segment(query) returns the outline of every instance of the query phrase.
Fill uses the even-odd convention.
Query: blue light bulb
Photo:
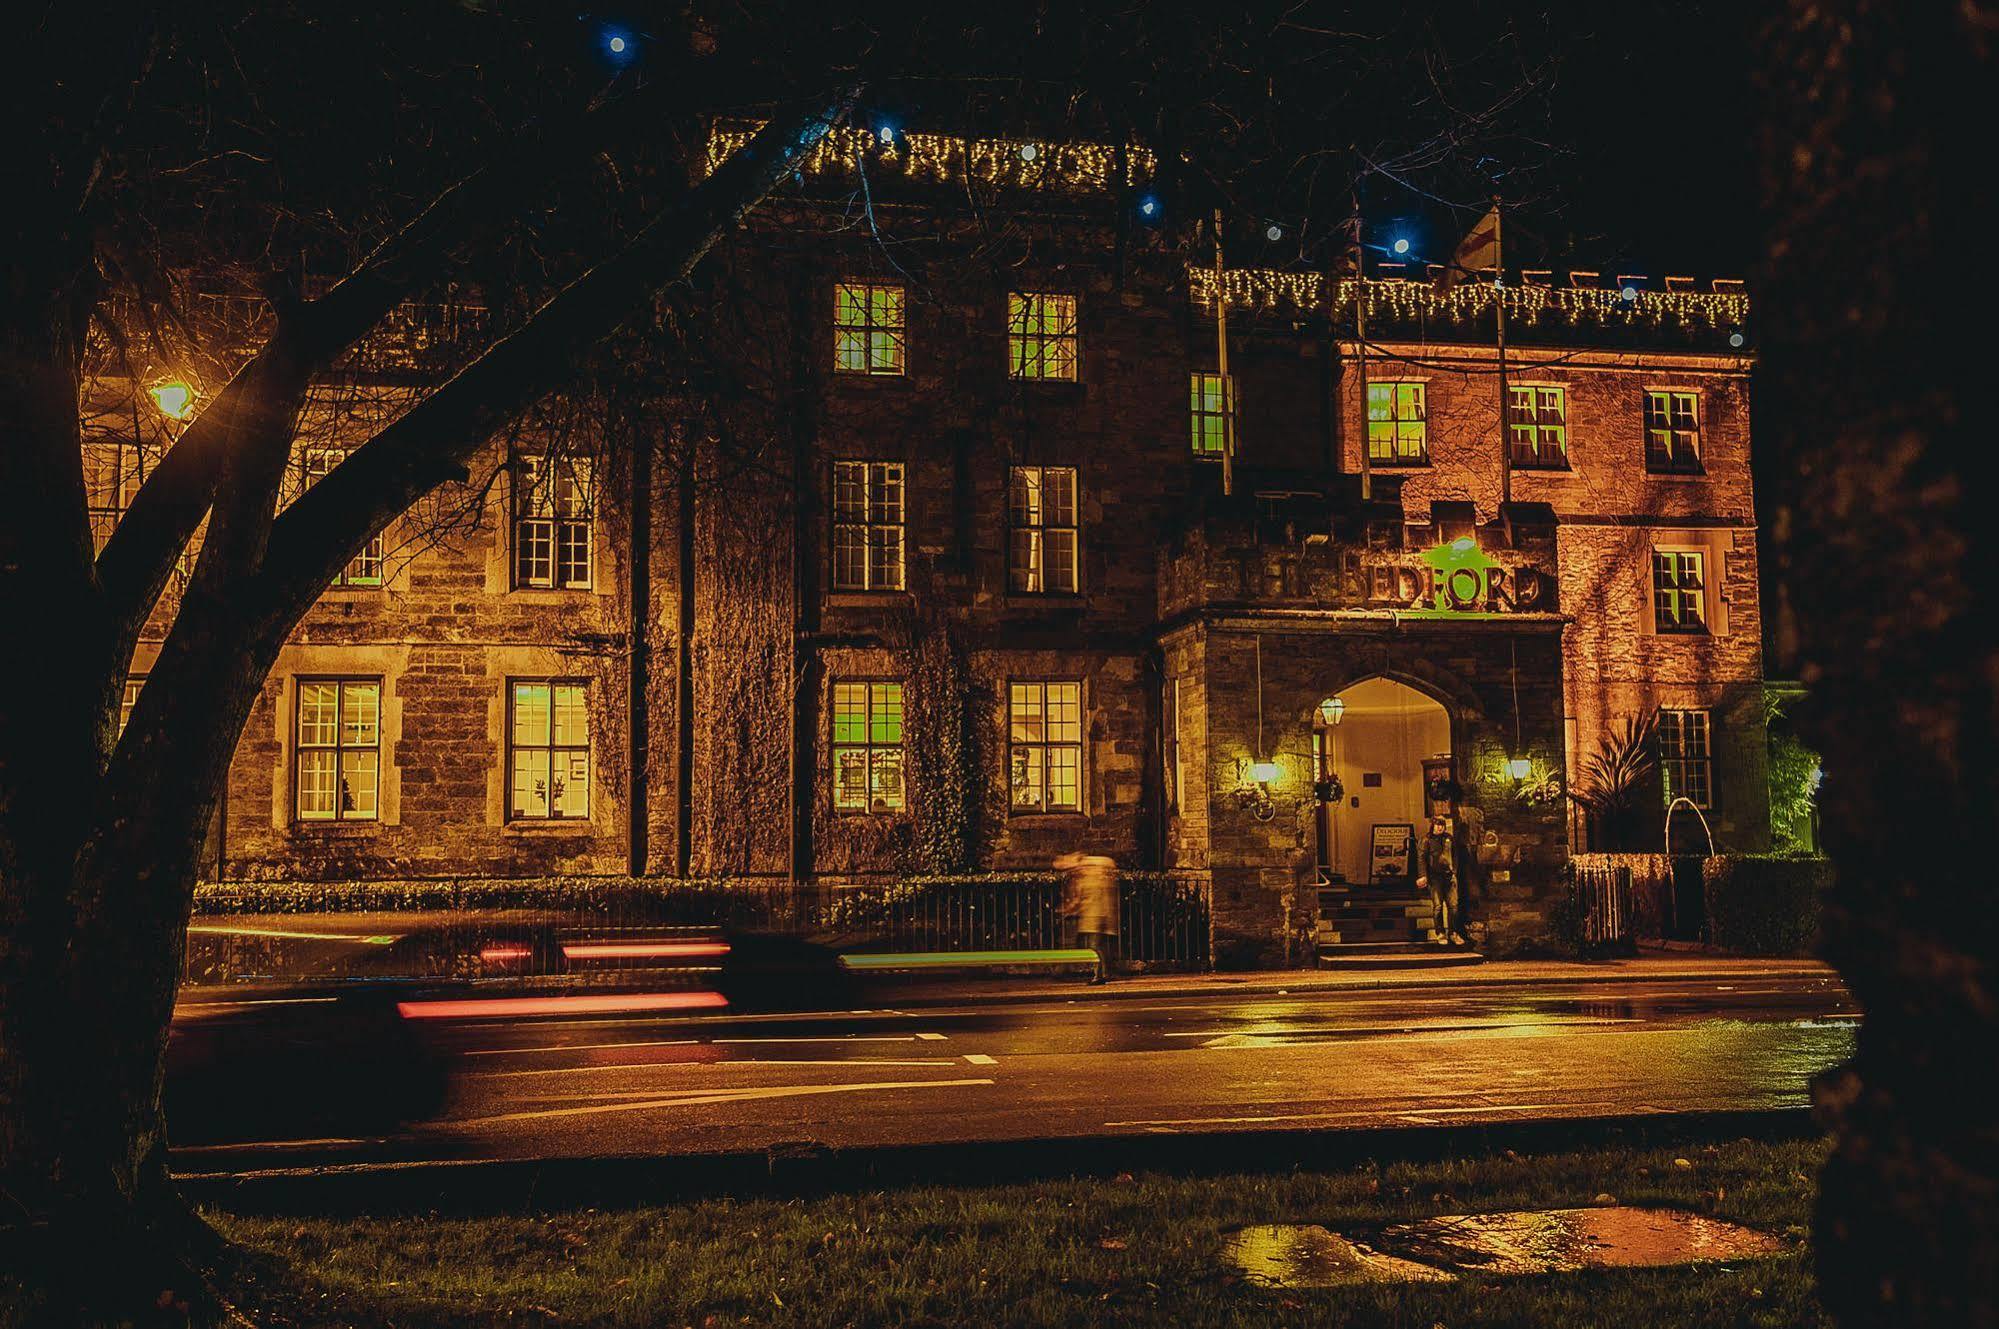
[[[1406,256],[1410,249],[1410,241],[1406,238],[1397,238],[1391,243],[1391,251],[1398,256]]]

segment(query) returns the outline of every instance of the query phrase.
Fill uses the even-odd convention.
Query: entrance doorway
[[[1419,872],[1421,847],[1429,816],[1438,810],[1439,785],[1452,778],[1450,719],[1444,705],[1414,688],[1387,678],[1371,678],[1355,684],[1322,702],[1315,713],[1313,746],[1318,779],[1318,852],[1321,871],[1326,880],[1412,889]]]

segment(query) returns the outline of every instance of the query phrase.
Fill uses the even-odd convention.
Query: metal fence
[[[184,976],[194,983],[269,977],[389,975],[445,978],[614,976],[637,969],[709,971],[723,963],[714,941],[747,934],[799,938],[839,951],[896,953],[1048,950],[1075,944],[1071,923],[1061,912],[1061,883],[1049,875],[1027,874],[795,886],[787,882],[684,883],[618,879],[587,880],[241,884],[203,888],[189,939]],[[1206,882],[1148,872],[1123,875],[1117,960],[1133,968],[1206,968],[1210,962],[1210,897]]]
[[[1586,951],[1635,946],[1636,938],[1632,867],[1623,865],[1576,867],[1573,876],[1580,940]]]

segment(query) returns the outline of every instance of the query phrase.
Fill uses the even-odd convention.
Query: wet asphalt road
[[[421,1121],[352,1130],[291,1122],[282,1083],[267,1085],[263,1112],[242,1127],[178,1133],[201,1141],[176,1151],[177,1169],[203,1172],[347,1162],[677,1153],[1238,1129],[1371,1127],[1803,1106],[1810,1077],[1849,1053],[1857,1012],[1830,978],[1797,973],[1725,983],[1693,980],[1244,996],[1025,1001],[1018,1004],[764,1016],[644,1016],[444,1022],[423,1031],[443,1093]],[[355,1072],[394,1086],[404,1069],[378,1060]]]

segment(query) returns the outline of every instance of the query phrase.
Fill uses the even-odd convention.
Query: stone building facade
[[[996,224],[911,181],[878,187],[871,231],[825,189],[771,203],[707,261],[686,301],[702,365],[621,417],[613,393],[572,413],[586,427],[499,439],[465,484],[383,533],[379,556],[326,595],[293,635],[241,738],[214,849],[221,876],[284,879],[582,874],[789,881],[817,891],[914,871],[1036,869],[1080,846],[1211,890],[1216,957],[1228,964],[1298,963],[1315,946],[1424,931],[1416,888],[1430,813],[1453,816],[1487,944],[1503,947],[1544,930],[1566,856],[1597,834],[1567,796],[1624,721],[1651,721],[1663,776],[1641,793],[1644,826],[1666,827],[1664,778],[1723,849],[1766,843],[1758,583],[1750,469],[1746,300],[1735,290],[1531,274],[1509,286],[1505,420],[1490,285],[1447,291],[1393,270],[1359,280],[1204,267],[1195,241],[1147,228],[1103,187],[1032,197]],[[353,425],[330,421],[304,447],[338,447]]]

